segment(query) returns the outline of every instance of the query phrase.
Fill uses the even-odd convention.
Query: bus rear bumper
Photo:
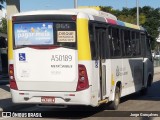
[[[87,89],[82,91],[70,92],[43,92],[27,91],[20,91],[11,89],[12,99],[13,103],[30,104],[41,104],[62,105],[89,105],[94,106],[91,102],[91,89],[90,87]],[[44,101],[44,98],[48,99],[48,101]]]

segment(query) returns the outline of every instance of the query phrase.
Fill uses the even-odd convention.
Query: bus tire
[[[148,90],[148,86],[146,87],[141,89],[140,93],[142,96],[146,95]]]
[[[141,89],[140,94],[142,95],[146,95],[148,91],[148,87],[150,87],[152,83],[153,79],[153,77],[149,76],[147,82],[147,86]]]
[[[111,110],[117,110],[120,102],[120,89],[117,85],[115,89],[115,94],[114,101],[112,101],[109,107]]]

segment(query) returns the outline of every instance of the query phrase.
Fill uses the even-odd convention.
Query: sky
[[[74,8],[74,0],[20,0],[21,12],[25,11],[38,10],[43,10],[50,9],[48,10],[55,9],[59,9]],[[78,0],[78,6],[111,6],[114,8],[112,9],[117,9],[122,10],[123,7],[131,8],[136,7],[136,0]],[[141,7],[146,6],[150,6],[154,8],[160,8],[160,0],[139,0],[139,6]]]

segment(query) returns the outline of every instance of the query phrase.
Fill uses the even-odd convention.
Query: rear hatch
[[[64,21],[57,22],[53,21],[39,21],[33,22],[23,21],[13,22],[14,38],[14,61],[15,79],[19,90],[40,91],[76,91],[77,84],[78,78],[78,62],[77,64],[78,59],[77,54],[76,25],[74,21]]]

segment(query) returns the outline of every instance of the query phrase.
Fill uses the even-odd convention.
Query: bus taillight
[[[81,64],[78,65],[79,75],[78,82],[76,91],[79,91],[89,88],[89,85],[87,73],[86,69],[84,65],[79,65]]]
[[[10,84],[10,88],[15,90],[19,90],[18,89],[15,79],[14,74],[14,68],[13,64],[9,64],[9,72]]]

